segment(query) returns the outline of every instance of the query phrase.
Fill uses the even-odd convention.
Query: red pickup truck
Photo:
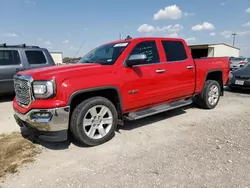
[[[124,120],[134,120],[169,110],[185,106],[194,102],[199,106],[206,109],[213,109],[218,103],[220,98],[223,94],[223,87],[228,81],[230,67],[228,58],[211,58],[194,60],[185,41],[181,39],[167,38],[135,38],[133,39],[121,40],[105,44],[98,47],[86,54],[77,64],[33,69],[20,72],[14,77],[14,84],[16,96],[13,102],[15,112],[14,116],[20,127],[25,126],[34,131],[35,135],[44,140],[53,141],[62,141],[67,139],[70,132],[79,143],[92,146],[101,144],[109,140],[113,137],[118,124],[123,125]]]

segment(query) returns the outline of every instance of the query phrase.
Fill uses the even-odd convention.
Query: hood
[[[31,76],[35,79],[52,79],[58,76],[58,75],[62,75],[65,77],[69,77],[72,75],[77,76],[78,74],[82,74],[83,69],[84,70],[91,69],[103,66],[99,64],[71,64],[69,65],[65,65],[53,66],[37,68],[27,70],[19,72],[18,74]]]
[[[250,76],[250,65],[246,65],[248,66],[245,66],[234,71],[232,73],[237,76]]]

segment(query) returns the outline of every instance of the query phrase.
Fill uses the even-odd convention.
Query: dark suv
[[[19,45],[12,45],[0,44],[0,94],[14,93],[13,78],[16,73],[22,70],[26,70],[28,69],[49,66],[54,66],[55,64],[50,54],[47,49],[41,48],[37,46],[26,46],[25,44]]]

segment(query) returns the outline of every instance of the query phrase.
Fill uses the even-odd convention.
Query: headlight
[[[53,81],[34,81],[33,84],[33,93],[35,98],[37,99],[41,98],[39,99],[44,99],[53,97],[55,94],[55,88],[56,90],[55,82]]]

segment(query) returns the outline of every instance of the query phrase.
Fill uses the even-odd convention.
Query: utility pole
[[[232,33],[233,39],[233,47],[235,44],[235,38],[237,34],[236,33]]]
[[[119,40],[121,40],[121,33],[119,33]]]

